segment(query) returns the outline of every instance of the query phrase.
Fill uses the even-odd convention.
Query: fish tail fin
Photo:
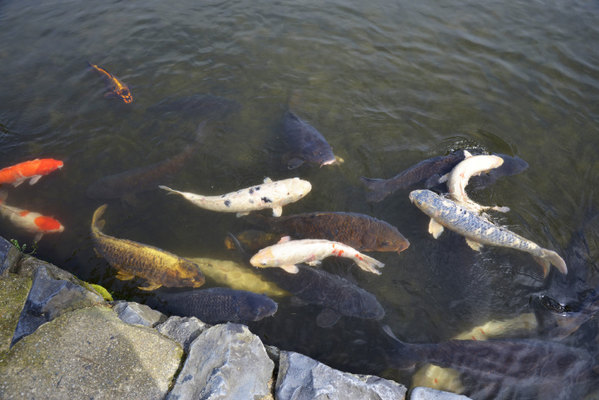
[[[413,369],[416,365],[417,360],[414,352],[411,350],[409,345],[403,342],[395,336],[391,329],[388,325],[384,325],[382,328],[385,334],[387,334],[393,341],[393,347],[392,351],[386,353],[388,363],[393,367],[399,369]]]
[[[360,179],[365,186],[373,192],[367,194],[367,202],[379,202],[383,200],[388,194],[386,190],[385,191],[385,186],[386,180],[382,179],[374,178],[360,177]]]
[[[235,235],[228,231],[227,236],[227,237],[231,242],[234,247],[242,256],[248,263],[250,259],[251,258],[243,246],[239,241]]]
[[[360,258],[354,258],[356,263],[362,270],[379,275],[382,273],[376,268],[383,268],[385,264],[377,260],[372,257],[362,254]]]
[[[91,226],[92,226],[92,231],[95,231],[100,232],[104,225],[104,220],[101,220],[102,217],[108,205],[107,204],[103,204],[103,205],[97,208],[93,214]]]
[[[567,266],[563,258],[554,251],[543,248],[541,256],[535,257],[537,261],[543,268],[545,278],[549,274],[550,265],[554,265],[563,275],[567,274]]]
[[[169,193],[167,194],[179,194],[181,193],[164,185],[159,185],[158,187],[161,189],[165,190]]]

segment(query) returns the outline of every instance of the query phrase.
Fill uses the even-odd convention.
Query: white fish
[[[7,196],[6,193],[0,193],[0,215],[6,218],[19,228],[35,235],[34,240],[36,242],[40,240],[44,234],[55,233],[59,233],[64,231],[64,226],[54,218],[30,211],[7,205],[4,202]]]
[[[298,201],[309,193],[311,189],[311,183],[296,177],[277,181],[273,181],[266,177],[263,184],[241,189],[237,191],[217,196],[207,196],[186,192],[177,191],[165,186],[159,186],[159,187],[172,193],[176,193],[182,196],[197,206],[208,210],[224,212],[235,212],[239,216],[246,215],[252,211],[270,208],[273,210],[273,216],[277,217],[282,215],[282,207],[288,204]]]
[[[479,250],[484,245],[488,245],[511,248],[529,253],[534,256],[537,261],[543,267],[544,275],[548,274],[550,265],[554,265],[561,273],[567,274],[567,267],[565,261],[554,251],[543,248],[531,241],[503,227],[497,226],[483,217],[457,204],[453,201],[438,195],[430,190],[415,190],[410,193],[409,198],[417,207],[431,218],[431,224],[429,224],[429,232],[436,238],[442,233],[434,229],[438,226],[445,227],[465,237],[468,245],[475,250]]]
[[[504,161],[501,157],[494,155],[479,155],[473,156],[466,152],[466,158],[455,166],[450,173],[441,178],[439,182],[447,181],[447,184],[450,197],[457,203],[473,211],[478,212],[488,209],[492,209],[497,211],[506,212],[510,209],[505,207],[482,206],[470,199],[465,189],[471,177],[479,175],[492,169],[500,167]]]
[[[365,271],[380,275],[381,273],[377,268],[385,267],[383,263],[369,256],[363,254],[351,247],[342,243],[338,242],[321,239],[312,239],[290,240],[289,236],[285,236],[276,244],[262,249],[251,258],[250,262],[253,266],[261,268],[278,267],[290,273],[296,274],[299,270],[296,264],[305,263],[312,266],[319,265],[323,259],[332,256],[342,257],[352,259],[359,267]]]

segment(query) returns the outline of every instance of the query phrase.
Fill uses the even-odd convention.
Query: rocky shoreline
[[[0,237],[0,399],[66,399],[79,398],[102,399],[304,399],[467,399],[467,397],[426,388],[416,388],[409,391],[401,384],[374,376],[350,374],[336,370],[306,356],[266,345],[244,325],[230,323],[211,326],[195,318],[167,316],[145,305],[123,301],[107,301],[100,292],[71,274],[51,264],[22,253],[9,242]]]

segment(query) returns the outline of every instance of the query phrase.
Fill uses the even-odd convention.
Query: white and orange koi
[[[47,158],[49,159],[37,159],[24,162],[0,169],[0,184],[11,184],[16,187],[28,179],[30,186],[34,184],[43,176],[63,167],[63,161]]]
[[[303,263],[313,266],[319,265],[322,260],[330,256],[343,257],[353,260],[362,270],[379,275],[382,273],[376,268],[385,267],[383,263],[371,257],[361,253],[348,245],[338,242],[321,239],[310,239],[290,240],[290,236],[285,236],[276,244],[262,249],[251,258],[250,263],[255,267],[261,268],[278,267],[289,273],[296,274],[299,270],[296,264]]]
[[[99,72],[106,80],[108,89],[111,90],[104,96],[112,96],[117,97],[124,101],[126,104],[132,103],[133,99],[131,92],[129,87],[122,82],[116,77],[107,71],[103,68],[89,62],[88,61],[89,66]]]
[[[18,208],[13,206],[9,206],[5,204],[6,194],[0,194],[0,214],[6,218],[19,228],[35,235],[35,240],[36,242],[40,240],[44,234],[64,232],[64,226],[57,220],[51,217],[42,215],[38,213]]]

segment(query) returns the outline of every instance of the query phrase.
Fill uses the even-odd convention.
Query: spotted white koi
[[[359,267],[365,271],[380,275],[381,273],[377,268],[385,267],[383,263],[371,257],[361,253],[348,245],[338,242],[321,239],[310,239],[292,240],[287,236],[281,239],[277,244],[262,249],[251,258],[250,263],[254,266],[260,268],[278,267],[290,273],[297,273],[299,270],[296,264],[305,263],[312,266],[319,265],[322,260],[330,256],[343,257],[353,260]]]
[[[265,178],[264,183],[259,185],[254,186],[218,196],[207,196],[186,192],[178,191],[165,186],[158,186],[162,189],[180,195],[197,206],[209,210],[223,212],[235,212],[239,216],[246,215],[252,211],[270,208],[273,210],[273,216],[277,217],[282,215],[282,207],[286,205],[297,201],[306,196],[311,190],[311,183],[296,177],[277,181],[273,181],[269,178]]]

